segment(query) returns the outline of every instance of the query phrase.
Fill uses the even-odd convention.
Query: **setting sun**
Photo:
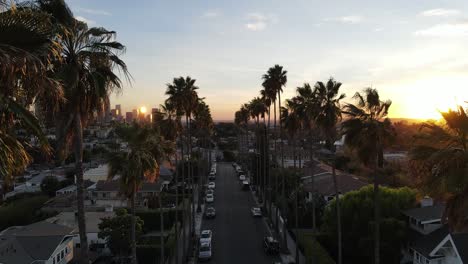
[[[463,104],[463,99],[467,95],[464,88],[460,88],[468,82],[468,78],[464,76],[440,76],[415,81],[399,85],[399,89],[393,93],[389,94],[394,104],[391,110],[391,117],[402,117],[420,119],[434,119],[438,120],[442,117],[440,113],[455,108],[459,105]],[[400,95],[405,93],[405,97]]]
[[[143,107],[140,107],[139,111],[140,109],[140,113],[145,114],[147,112],[147,108],[145,106],[141,106]]]

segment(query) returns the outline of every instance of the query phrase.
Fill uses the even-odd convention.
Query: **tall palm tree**
[[[48,76],[52,73],[47,59],[54,59],[54,57],[61,49],[53,44],[56,37],[56,32],[50,15],[42,11],[29,8],[18,9],[15,5],[10,5],[4,2],[0,10],[0,178],[4,179],[5,186],[10,184],[13,176],[21,173],[30,162],[31,158],[26,149],[28,143],[17,137],[14,128],[24,128],[37,138],[43,151],[49,153],[50,149],[38,120],[28,109],[34,103],[44,105],[46,101],[49,107],[56,107],[62,96],[62,88],[60,84]]]
[[[317,82],[314,87],[315,88],[315,92],[318,98],[317,111],[315,118],[315,122],[321,131],[326,140],[325,148],[333,153],[335,150],[334,143],[337,139],[337,124],[342,118],[341,106],[340,101],[345,98],[345,94],[339,94],[339,90],[342,84],[340,82],[336,82],[332,77],[325,84],[322,82]],[[338,246],[338,264],[342,264],[342,243],[341,220],[341,214],[339,200],[339,192],[334,159],[332,156],[331,166],[332,164],[332,175],[334,184],[337,214]]]
[[[61,58],[62,63],[58,65],[58,77],[64,85],[64,93],[66,101],[60,108],[56,115],[57,126],[57,146],[62,158],[66,157],[67,146],[72,144],[75,158],[75,169],[77,185],[77,200],[78,222],[80,237],[82,263],[87,263],[88,261],[84,205],[83,166],[83,128],[94,113],[103,110],[103,106],[109,102],[109,95],[115,90],[120,90],[122,86],[121,79],[113,72],[117,67],[124,77],[129,76],[126,64],[118,57],[124,50],[124,45],[114,40],[115,32],[100,28],[88,28],[85,23],[75,20],[72,24],[64,30],[60,43],[63,48]]]
[[[424,123],[419,134],[416,138],[416,144],[409,154],[412,160],[424,162],[427,166],[427,176],[423,181],[424,186],[430,192],[434,193],[441,192],[450,194],[446,207],[445,215],[451,230],[455,232],[468,230],[468,218],[466,213],[468,210],[468,111],[461,106],[456,109],[451,109],[446,112],[441,112],[445,124],[429,123]]]
[[[172,144],[162,138],[157,131],[148,126],[142,126],[134,122],[131,126],[124,126],[116,128],[116,133],[123,141],[128,143],[128,150],[111,153],[108,161],[109,167],[108,179],[112,179],[119,174],[119,180],[121,185],[120,192],[130,200],[132,214],[131,233],[132,263],[137,263],[136,252],[136,235],[135,231],[136,217],[136,195],[142,184],[146,181],[152,182],[156,181],[159,175],[159,170],[161,162],[167,158],[172,152]],[[161,237],[161,250],[164,250],[164,242],[162,234]],[[164,252],[161,252],[161,257],[164,258]]]
[[[166,102],[162,105],[160,105],[160,111],[155,117],[154,123],[156,128],[160,130],[161,134],[165,140],[172,142],[177,147],[177,140],[180,132],[182,128],[180,120],[180,115],[177,114],[177,109],[172,105]],[[175,195],[175,206],[178,210],[179,206],[179,186],[178,163],[178,159],[177,152],[175,147],[174,153],[175,161],[175,166],[176,170],[174,175],[176,188]],[[179,239],[179,230],[178,226],[179,222],[179,215],[177,210],[176,212],[175,217],[175,244],[178,245]],[[175,260],[178,264],[179,254],[179,248],[177,245],[175,248]],[[159,196],[159,200],[161,211],[162,211],[161,200]],[[164,227],[161,220],[161,231]],[[159,215],[163,218],[162,213]]]
[[[366,88],[363,94],[357,92],[353,98],[357,100],[357,104],[346,104],[343,109],[343,113],[348,117],[342,124],[342,133],[345,137],[345,144],[356,151],[360,160],[367,166],[371,167],[374,171],[374,264],[380,264],[380,213],[379,184],[378,169],[382,169],[384,164],[383,153],[384,146],[396,135],[390,120],[387,117],[388,111],[391,105],[391,101],[381,101],[377,90],[372,88]]]
[[[250,101],[249,104],[248,108],[250,113],[251,119],[252,117],[255,121],[256,127],[256,145],[257,149],[256,164],[257,168],[255,178],[255,184],[259,186],[260,186],[261,180],[261,169],[262,167],[260,163],[260,146],[261,138],[260,140],[261,135],[260,128],[260,118],[264,116],[267,110],[266,106],[263,101],[260,97],[256,97]]]
[[[315,181],[314,174],[315,168],[314,153],[314,139],[315,129],[316,125],[315,120],[318,113],[318,98],[317,91],[311,87],[310,83],[306,83],[302,86],[296,88],[296,96],[292,99],[296,102],[295,105],[295,111],[299,117],[302,122],[302,127],[306,130],[308,135],[309,159],[309,167],[311,174],[311,182],[312,190],[315,190]],[[313,233],[315,233],[317,229],[316,222],[316,202],[313,196],[311,200],[312,206],[312,225]]]
[[[263,80],[262,86],[265,87],[269,94],[274,93],[278,95],[278,110],[282,109],[281,108],[281,93],[283,92],[283,88],[287,82],[287,71],[282,69],[284,68],[279,65],[274,65],[273,67],[269,68],[266,74],[264,74],[262,78]],[[282,136],[281,113],[279,112],[280,127],[279,132],[279,137],[275,137],[275,140],[280,137],[281,143],[281,166],[284,167],[283,142]],[[282,185],[283,187],[281,192],[281,196],[285,197],[284,189],[285,183],[284,177],[282,177]],[[274,109],[275,113],[274,112],[275,134],[276,132],[276,109]],[[284,201],[282,205],[284,212],[285,203]],[[278,231],[278,224],[276,224],[276,228]],[[274,98],[273,102],[276,102],[276,98]],[[275,159],[275,164],[277,161]],[[278,220],[278,214],[277,217]]]
[[[190,232],[193,237],[195,221],[194,223],[195,208],[193,204],[195,199],[194,195],[195,195],[193,188],[194,186],[192,174],[191,163],[192,152],[191,143],[191,119],[199,100],[197,92],[198,88],[195,84],[196,80],[192,78],[188,76],[186,77],[181,77],[175,78],[171,84],[167,84],[167,88],[166,93],[169,97],[166,101],[174,105],[178,112],[185,114],[185,123],[187,143],[188,155],[189,158],[188,163],[188,173],[189,181],[192,187],[191,203],[190,207],[191,211],[190,218],[191,225],[190,226]]]

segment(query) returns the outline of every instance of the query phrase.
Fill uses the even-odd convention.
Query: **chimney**
[[[427,196],[425,196],[421,201],[421,207],[430,207],[434,205],[433,203],[433,199],[431,197]]]

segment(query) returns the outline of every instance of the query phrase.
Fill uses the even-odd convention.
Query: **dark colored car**
[[[208,207],[205,211],[205,217],[208,218],[215,218],[216,216],[216,212],[215,208],[211,207]]]
[[[277,240],[270,236],[266,236],[268,237],[264,237],[264,249],[267,254],[271,255],[275,255],[279,254],[279,243]]]

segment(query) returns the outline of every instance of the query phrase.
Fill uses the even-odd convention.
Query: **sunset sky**
[[[173,77],[189,75],[197,80],[200,96],[205,97],[216,120],[233,119],[234,112],[242,104],[257,95],[261,87],[261,75],[274,64],[281,64],[288,72],[288,83],[282,98],[288,98],[294,95],[296,87],[308,82],[312,84],[319,80],[324,81],[331,76],[343,83],[343,92],[347,94],[349,102],[355,92],[370,86],[378,89],[382,98],[393,100],[390,117],[427,118],[438,118],[438,111],[468,100],[468,0],[444,0],[340,1],[336,0],[322,1],[303,0],[298,1],[256,0],[143,0],[133,1],[111,0],[69,0],[68,2],[77,18],[86,21],[92,26],[101,26],[117,31],[118,40],[128,47],[124,58],[134,79],[120,95],[112,97],[112,104],[121,103],[124,112],[143,105],[149,108],[158,106],[165,98],[164,92],[167,83],[172,81]]]

